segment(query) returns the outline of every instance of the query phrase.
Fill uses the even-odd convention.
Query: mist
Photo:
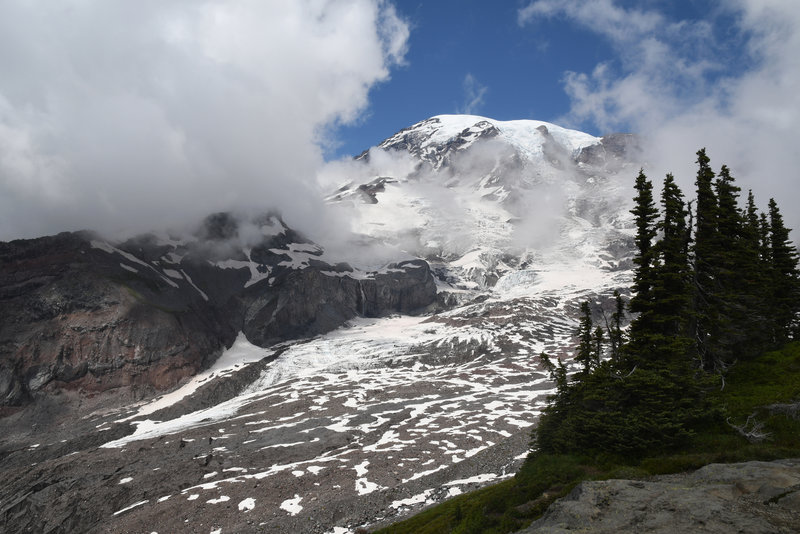
[[[697,150],[705,147],[715,170],[727,164],[746,198],[748,188],[753,190],[759,207],[764,210],[770,196],[777,200],[796,243],[800,237],[800,210],[794,209],[800,200],[800,185],[796,162],[797,126],[800,114],[800,3],[781,0],[739,0],[710,5],[703,20],[670,20],[652,3],[626,7],[610,0],[576,1],[536,0],[519,11],[519,24],[533,28],[544,20],[561,17],[606,38],[617,55],[597,64],[591,72],[565,72],[563,86],[571,101],[570,110],[555,121],[571,127],[598,129],[603,132],[628,131],[641,135],[645,157],[645,170],[654,181],[661,181],[667,172],[672,172],[687,197],[693,198]]]
[[[247,212],[279,208],[287,224],[310,234],[330,226],[317,173],[335,127],[357,121],[367,109],[370,87],[389,79],[391,68],[403,62],[409,31],[392,6],[382,0],[294,1],[289,2],[164,0],[137,2],[70,1],[41,4],[12,0],[0,3],[0,181],[0,240],[27,238],[67,230],[92,229],[120,237],[148,230],[193,224],[210,213],[231,210]]]
[[[455,261],[478,249],[487,265],[532,251],[543,254],[562,245],[564,226],[570,215],[587,219],[586,233],[610,221],[594,220],[617,213],[619,206],[629,204],[631,196],[626,176],[615,169],[594,169],[588,173],[577,166],[568,152],[553,141],[545,142],[547,157],[527,159],[503,139],[479,139],[464,150],[453,150],[443,154],[443,164],[439,169],[407,152],[372,148],[365,159],[331,162],[324,167],[319,177],[331,193],[333,211],[340,214],[340,227],[350,230],[316,239],[330,255],[364,268],[374,268],[386,263],[411,256],[422,257],[434,261]],[[375,179],[388,180],[384,189],[377,189],[374,206],[359,190],[360,185],[374,183]]]

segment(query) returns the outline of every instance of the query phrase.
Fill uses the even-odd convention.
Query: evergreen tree
[[[718,176],[715,186],[717,201],[717,241],[714,259],[714,285],[709,289],[714,310],[714,322],[711,326],[710,333],[709,346],[717,365],[723,367],[750,353],[752,348],[748,345],[751,316],[759,296],[750,294],[756,289],[758,274],[758,266],[752,263],[746,237],[745,222],[738,205],[739,189],[727,166],[723,165]]]
[[[763,263],[771,268],[772,262],[772,251],[770,238],[771,230],[768,218],[766,214],[762,212],[759,215],[759,220],[760,256]]]
[[[665,365],[673,365],[677,362],[689,360],[692,340],[689,330],[691,311],[691,275],[688,255],[690,240],[690,232],[686,222],[687,212],[682,194],[672,175],[668,174],[664,181],[661,200],[663,216],[656,226],[662,237],[654,246],[657,261],[653,271],[653,299],[656,304],[652,313],[652,332],[655,358]]]
[[[701,366],[708,369],[716,367],[718,362],[713,353],[714,324],[717,325],[715,294],[717,289],[718,275],[718,252],[717,199],[714,192],[713,183],[715,175],[710,166],[710,161],[704,149],[697,151],[698,171],[696,181],[696,199],[695,228],[693,254],[693,307],[695,314],[692,328],[697,352]]]
[[[738,199],[741,189],[735,185],[733,176],[730,174],[730,170],[726,165],[722,165],[717,179],[714,185],[715,187],[717,202],[717,231],[726,242],[730,243],[739,240],[742,236],[742,218],[738,206]]]
[[[771,347],[770,320],[770,302],[764,297],[770,293],[769,274],[770,266],[762,258],[762,233],[759,214],[752,191],[748,191],[747,202],[741,213],[741,237],[738,248],[740,256],[737,270],[734,274],[735,282],[734,287],[738,294],[742,309],[737,326],[740,330],[738,352],[739,357],[753,357]]]
[[[614,290],[615,306],[615,310],[611,317],[611,323],[607,324],[608,334],[612,359],[615,364],[620,361],[620,350],[624,342],[624,337],[622,325],[625,315],[625,304],[618,290]]]
[[[742,234],[743,246],[746,251],[749,263],[759,266],[755,270],[761,270],[761,230],[759,216],[759,212],[757,208],[752,190],[749,189],[746,204],[741,213],[742,223]]]
[[[593,364],[595,367],[599,364],[602,359],[603,354],[604,334],[603,329],[599,326],[594,329],[592,341],[593,343],[592,349],[593,347],[592,356]]]
[[[800,274],[797,267],[798,259],[797,251],[789,238],[789,230],[784,225],[782,216],[774,199],[770,199],[768,207],[769,211],[771,270],[772,278],[774,317],[775,325],[774,332],[775,342],[781,344],[792,338],[798,328],[798,313],[800,313]]]
[[[742,213],[743,225],[743,238],[748,242],[748,247],[758,252],[760,249],[760,233],[759,214],[755,203],[755,199],[752,190],[748,190],[747,203]]]
[[[599,362],[599,358],[596,359],[596,354],[593,333],[593,325],[590,308],[588,302],[582,302],[580,309],[580,314],[579,326],[576,333],[579,342],[575,359],[582,365],[582,372],[587,373]]]
[[[625,352],[631,367],[636,364],[636,360],[649,354],[652,348],[651,334],[653,330],[652,322],[654,273],[656,254],[653,244],[657,231],[655,222],[658,217],[658,211],[654,204],[652,183],[641,169],[635,181],[636,196],[634,200],[635,205],[631,212],[635,217],[636,232],[635,241],[637,253],[633,260],[635,265],[633,287],[633,295],[629,302],[631,312],[639,314],[631,323],[629,335],[629,349]]]

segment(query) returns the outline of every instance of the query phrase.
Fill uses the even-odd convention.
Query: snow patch
[[[247,498],[238,503],[238,511],[248,512],[254,509],[255,505],[255,498]]]
[[[419,504],[425,503],[434,490],[428,489],[421,493],[408,498],[394,501],[390,504],[391,508],[398,509],[404,507],[409,507],[414,505]]]
[[[279,508],[287,512],[292,516],[296,515],[302,511],[303,507],[299,503],[303,500],[299,495],[295,494],[294,498],[285,500],[281,504]]]
[[[140,501],[128,506],[113,513],[112,515],[116,516],[128,511],[137,507],[145,504],[149,502],[149,500],[143,500],[145,501]]]
[[[355,482],[355,489],[358,495],[364,495],[369,494],[375,491],[385,489],[385,488],[375,483],[371,482],[365,478],[357,478]]]
[[[443,485],[448,486],[452,486],[470,484],[479,484],[491,481],[497,479],[498,475],[491,473],[486,473],[478,475],[465,479],[461,479],[448,482]]]

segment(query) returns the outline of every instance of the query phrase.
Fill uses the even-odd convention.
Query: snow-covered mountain
[[[535,358],[542,351],[570,360],[578,303],[589,298],[605,306],[613,290],[630,285],[633,221],[628,211],[637,158],[635,137],[619,134],[599,138],[538,121],[497,121],[477,116],[441,115],[413,125],[360,155],[327,201],[351,220],[360,247],[390,249],[399,261],[369,271],[327,255],[325,243],[311,243],[269,216],[254,226],[261,236],[211,257],[203,239],[193,242],[159,239],[150,248],[91,240],[81,250],[114,269],[146,277],[131,289],[150,291],[148,299],[177,289],[160,283],[162,275],[191,294],[192,306],[211,305],[208,317],[226,316],[227,349],[170,392],[119,408],[99,407],[41,433],[23,426],[42,411],[34,405],[3,420],[8,429],[1,466],[9,482],[0,489],[0,516],[18,530],[199,531],[223,532],[278,531],[342,533],[392,520],[419,507],[512,475],[526,454],[530,431],[552,386]],[[279,311],[317,326],[292,335],[274,336]],[[408,172],[388,172],[385,161],[403,161]],[[435,302],[419,287],[436,287]],[[196,309],[189,306],[171,314],[180,318]],[[226,306],[212,306],[223,288]],[[220,286],[214,277],[236,275]],[[236,232],[225,219],[221,232]],[[241,329],[234,342],[230,329]]]
[[[444,115],[425,120],[392,136],[372,150],[381,150],[397,157],[407,155],[418,161],[414,171],[405,176],[378,176],[364,183],[350,182],[329,198],[334,202],[349,202],[348,208],[355,212],[355,229],[379,240],[398,244],[437,267],[440,277],[453,282],[454,287],[476,289],[518,287],[522,280],[539,285],[559,285],[561,277],[574,277],[578,271],[591,278],[587,287],[596,287],[598,275],[628,268],[632,216],[628,213],[631,174],[636,153],[636,138],[620,134],[599,138],[544,122],[530,120],[498,121],[470,115]],[[369,161],[371,152],[367,151],[358,158]],[[509,274],[514,279],[501,280]]]

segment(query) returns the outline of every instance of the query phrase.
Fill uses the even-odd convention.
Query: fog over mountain
[[[59,2],[40,5],[14,0],[0,4],[0,193],[0,239],[5,240],[87,228],[128,235],[153,228],[195,223],[212,211],[280,206],[294,226],[311,229],[321,225],[321,195],[314,182],[331,126],[356,120],[366,107],[371,86],[389,78],[389,69],[403,60],[409,31],[390,3],[376,0],[265,2],[181,1],[136,2]]]
[[[40,6],[14,0],[0,4],[0,239],[7,240],[91,227],[119,237],[158,227],[193,225],[211,211],[279,208],[294,228],[340,234],[349,223],[321,208],[328,188],[319,186],[339,163],[325,160],[324,153],[338,142],[333,134],[341,124],[359,124],[369,113],[370,90],[390,80],[392,69],[403,68],[413,24],[400,17],[392,4],[382,0],[274,3],[171,0],[130,5],[114,2],[69,2]],[[570,99],[570,109],[552,122],[600,133],[634,132],[642,137],[643,163],[655,181],[671,170],[686,191],[693,189],[695,151],[705,145],[714,165],[728,164],[744,189],[753,188],[762,208],[769,196],[797,199],[793,152],[786,147],[800,118],[798,46],[800,42],[800,12],[794,2],[743,0],[715,8],[708,20],[730,20],[730,33],[743,42],[738,69],[726,68],[725,41],[707,20],[674,22],[654,8],[622,6],[612,2],[555,2],[539,0],[520,7],[518,24],[534,33],[548,20],[567,20],[607,41],[618,57],[597,63],[592,72],[563,72],[563,88]],[[470,110],[484,106],[493,93],[469,74]],[[800,215],[786,213],[789,227],[800,227]]]

